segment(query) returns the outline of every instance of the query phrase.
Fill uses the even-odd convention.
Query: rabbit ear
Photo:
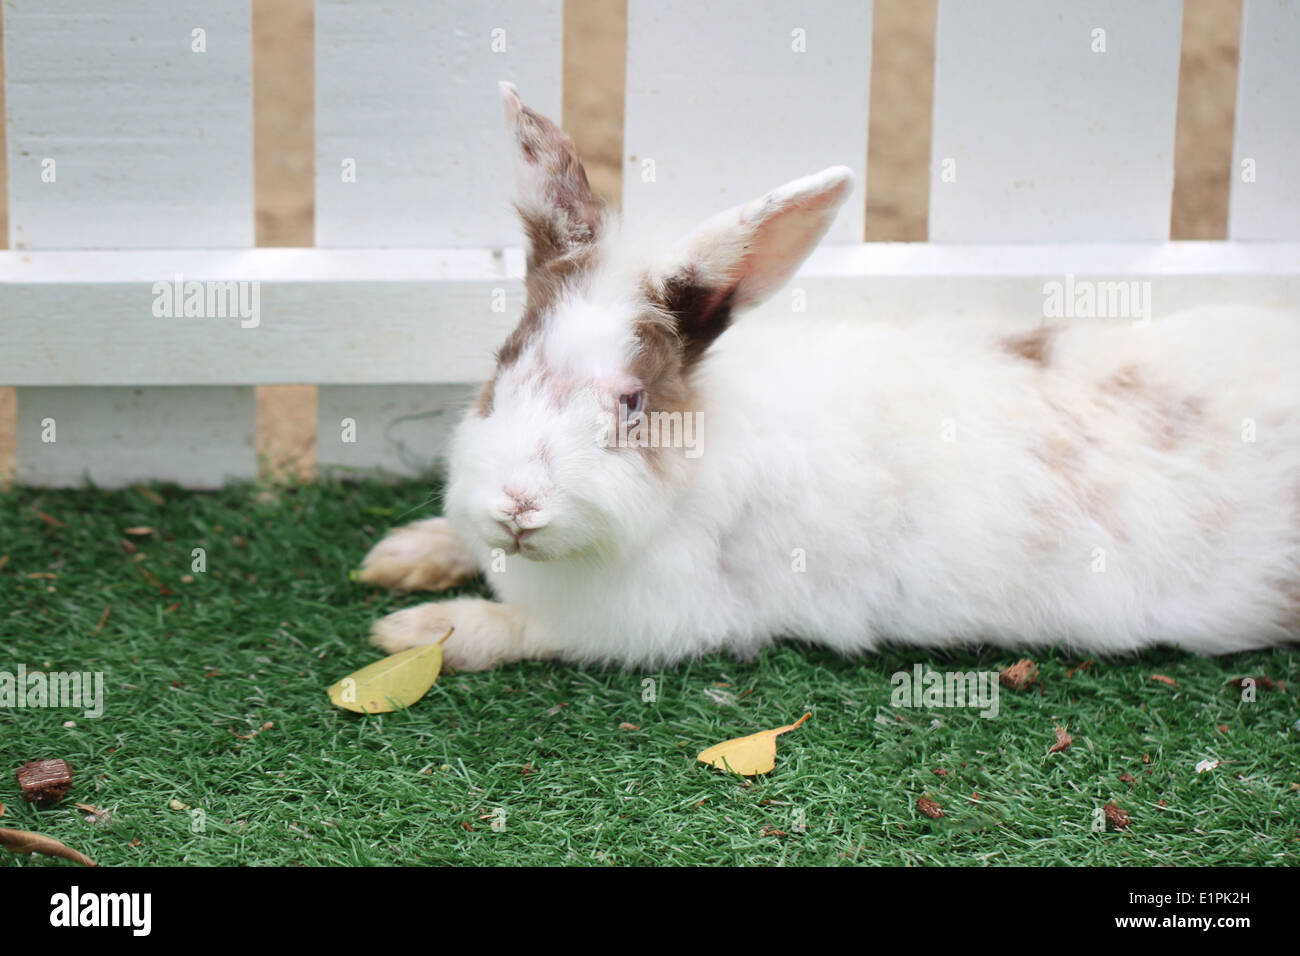
[[[525,106],[513,84],[502,81],[499,85],[507,123],[514,137],[514,161],[516,185],[516,203],[528,240],[528,265],[531,270],[594,242],[600,218],[600,208],[593,196],[583,167],[571,138],[547,118]]]
[[[854,176],[848,167],[838,166],[792,181],[755,200],[711,217],[676,246],[668,266],[658,273],[658,297],[663,307],[675,317],[688,361],[696,356],[729,325],[733,312],[760,304],[786,283],[827,232],[838,210],[853,188]]]

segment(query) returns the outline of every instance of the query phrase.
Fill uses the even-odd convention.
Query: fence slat
[[[493,348],[503,340],[522,303],[507,296],[503,310],[480,316],[480,304],[508,285],[517,288],[525,266],[521,249],[498,258],[485,250],[327,250],[287,248],[215,252],[0,252],[0,380],[28,386],[54,380],[95,385],[155,384],[241,385],[322,382],[348,385],[433,383],[474,385],[491,374]],[[860,316],[865,320],[892,316],[999,311],[990,288],[1014,288],[1021,313],[1042,315],[1045,280],[1152,282],[1151,306],[1158,314],[1193,305],[1300,307],[1300,240],[1268,242],[885,243],[825,244],[811,255],[796,285],[806,293],[806,310],[792,316],[790,295],[775,296],[744,321],[802,322]],[[157,337],[153,319],[142,319],[135,301],[151,293],[141,277],[175,270],[260,282],[261,320],[256,331],[239,329],[239,320],[188,319],[189,337]],[[143,381],[129,360],[141,355],[153,378]],[[838,286],[847,298],[821,299],[827,282]],[[384,431],[367,426],[358,441]],[[342,413],[326,425],[337,435]]]
[[[832,224],[828,242],[861,242],[864,230],[872,7],[870,0],[817,5],[794,0],[629,0],[623,191],[624,212],[630,223],[647,218],[667,229],[684,231],[710,214],[751,199],[787,181],[835,165],[847,165],[858,175],[858,193]]]
[[[1246,0],[1243,8],[1229,218],[1229,237],[1235,239],[1290,239],[1300,237],[1300,82],[1300,4],[1283,0]]]
[[[255,439],[252,429],[244,429],[241,446],[234,446],[228,423],[254,414],[250,388],[184,386],[164,388],[105,388],[31,387],[18,389],[17,481],[21,483],[48,487],[79,486],[88,477],[102,487],[119,487],[143,481],[168,481],[192,488],[216,488],[226,480],[249,477],[241,462],[255,460]],[[87,448],[94,448],[94,458],[86,459]]]
[[[1172,195],[1174,137],[1181,40],[1181,0],[1089,0],[984,0],[978,3],[940,0],[937,19],[929,233],[930,240],[1156,240],[1168,238]]]
[[[140,0],[108,10],[96,0],[7,0],[4,9],[8,140],[10,242],[12,249],[125,249],[247,247],[253,240],[250,6],[248,0],[212,4],[203,0]],[[247,478],[255,476],[253,389],[110,389],[53,387],[19,390],[17,467],[20,480],[52,485],[80,484],[86,476],[103,485],[119,484],[130,477],[174,476],[193,485],[209,485],[223,476]],[[39,422],[55,419],[57,442],[43,441]],[[165,339],[173,328],[160,319],[154,333]],[[148,368],[135,367],[136,381],[148,381]]]
[[[318,0],[316,27],[316,242],[319,247],[518,247],[521,235],[511,204],[511,155],[496,83],[504,78],[516,83],[530,105],[558,119],[561,105],[562,0],[492,0],[472,4],[444,1],[397,5],[371,0]],[[444,452],[446,427],[420,429],[412,425],[471,401],[474,387],[440,388],[415,385],[378,387],[321,386],[318,399],[318,466],[378,470],[404,474],[424,472]],[[486,323],[503,301],[489,290],[477,307]],[[341,419],[356,421],[356,444],[342,442]],[[516,278],[503,286],[512,301],[518,298]],[[427,320],[432,324],[450,319],[431,310]],[[405,342],[391,341],[390,349],[408,348]]]

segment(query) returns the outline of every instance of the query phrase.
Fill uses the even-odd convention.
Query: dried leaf
[[[88,867],[95,867],[97,864],[89,858],[54,839],[43,835],[27,831],[0,828],[0,845],[11,852],[17,854],[39,853],[69,860]]]
[[[1065,727],[1055,727],[1055,734],[1056,739],[1054,744],[1048,751],[1049,754],[1060,752],[1068,749],[1072,744],[1072,739],[1068,732],[1068,723]]]
[[[1226,683],[1239,689],[1244,688],[1248,680],[1253,682],[1257,687],[1267,690],[1273,690],[1285,686],[1263,675],[1255,677],[1239,677],[1230,680]]]
[[[1128,784],[1132,784],[1135,782],[1135,778],[1129,773],[1123,773],[1119,778],[1120,781]]]
[[[424,696],[436,681],[442,666],[442,644],[452,634],[450,630],[436,643],[409,649],[380,660],[344,678],[329,688],[327,692],[332,703],[339,707],[360,713],[385,713],[406,708]]]
[[[1130,824],[1130,818],[1128,814],[1116,804],[1112,802],[1105,805],[1103,809],[1106,818],[1115,828],[1120,829],[1127,828]]]
[[[1175,686],[1177,681],[1163,674],[1149,674],[1149,679],[1163,683],[1169,686]]]
[[[1023,659],[1000,673],[1000,680],[1003,685],[1015,690],[1020,690],[1027,685],[1038,680],[1039,672],[1036,664],[1031,659]]]
[[[35,514],[40,520],[53,527],[63,527],[65,523],[39,510],[33,509]]]
[[[809,712],[792,724],[727,741],[706,749],[699,754],[697,759],[716,768],[747,776],[769,772],[775,767],[776,738],[781,735],[797,728],[812,716]]]
[[[629,722],[623,722],[619,724],[619,729],[627,731],[635,731],[641,729],[640,726]]]
[[[133,488],[137,493],[156,506],[163,506],[166,500],[156,492],[151,489],[141,485],[134,485]]]
[[[938,819],[944,816],[943,809],[937,802],[926,796],[920,796],[917,801],[917,809],[926,816],[932,819]]]
[[[125,534],[133,536],[141,536],[153,534],[155,529],[147,526],[138,526],[124,529]]]

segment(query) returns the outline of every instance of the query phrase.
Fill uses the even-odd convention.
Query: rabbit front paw
[[[448,522],[441,517],[416,522],[391,531],[368,552],[363,561],[359,578],[364,583],[402,591],[423,590],[437,591],[452,588],[479,573],[477,562]]]
[[[421,604],[388,615],[373,623],[370,640],[389,654],[441,640],[451,628],[452,634],[443,645],[444,662],[448,667],[462,671],[487,670],[505,663],[542,655],[529,651],[525,641],[525,623],[521,614],[508,606],[479,598],[463,598],[449,601]]]

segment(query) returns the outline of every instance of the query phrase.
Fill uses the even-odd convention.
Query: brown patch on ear
[[[514,130],[519,150],[519,160],[528,165],[539,167],[542,195],[522,196],[519,210],[529,242],[529,269],[566,253],[575,247],[595,242],[601,215],[600,205],[593,196],[585,171],[572,139],[547,118],[527,107],[521,106]]]
[[[1047,326],[1042,326],[1028,333],[1012,336],[1002,339],[1001,346],[1008,353],[1045,368],[1049,363],[1051,349],[1057,330]]]

